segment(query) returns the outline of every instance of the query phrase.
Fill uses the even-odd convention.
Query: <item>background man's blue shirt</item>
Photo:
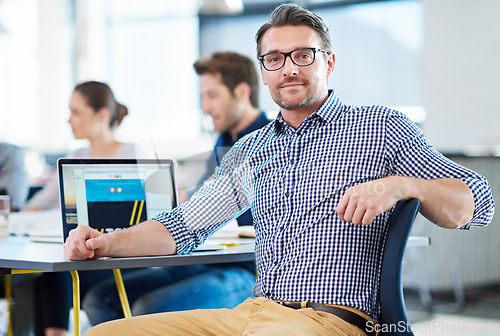
[[[207,161],[205,174],[202,177],[198,183],[198,189],[202,186],[205,181],[209,180],[222,160],[223,157],[235,143],[232,138],[230,132],[222,132],[219,136],[217,140],[212,153]],[[237,134],[237,140],[239,140],[245,136],[267,125],[270,121],[263,111],[258,118],[246,128]],[[253,220],[250,209],[241,214],[237,219],[239,225],[253,225]]]

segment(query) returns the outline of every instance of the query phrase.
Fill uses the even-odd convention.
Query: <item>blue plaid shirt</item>
[[[169,213],[163,213],[155,218],[166,226],[176,242],[178,254],[189,253],[223,225],[249,207],[252,211],[257,238],[255,247],[258,269],[255,294],[278,300],[303,301],[350,306],[365,312],[377,320],[379,315],[378,293],[382,250],[390,211],[378,216],[371,225],[363,226],[341,221],[335,212],[336,205],[346,190],[353,185],[393,175],[408,176],[425,179],[452,177],[463,181],[471,188],[475,202],[474,218],[464,228],[487,225],[491,221],[494,211],[494,204],[489,186],[485,178],[445,158],[430,145],[426,136],[402,113],[380,106],[356,107],[342,104],[333,90],[326,102],[296,129],[283,122],[280,116],[273,122],[237,142],[224,158],[211,183],[201,188],[192,198]]]

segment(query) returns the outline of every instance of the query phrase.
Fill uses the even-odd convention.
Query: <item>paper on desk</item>
[[[239,227],[238,228],[238,237],[243,238],[256,238],[255,228],[252,226],[241,226]]]
[[[255,231],[253,225],[239,226],[236,220],[233,220],[217,231],[212,235],[210,239],[215,238],[225,239],[242,238],[255,238]]]
[[[52,210],[17,212],[11,213],[9,216],[9,226],[10,232],[19,235],[21,235],[55,237],[62,237],[62,221],[60,209],[50,209]]]

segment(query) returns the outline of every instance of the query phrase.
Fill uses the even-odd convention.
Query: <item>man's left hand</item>
[[[374,221],[375,217],[390,209],[396,204],[398,200],[410,198],[404,193],[407,178],[398,176],[390,176],[388,177],[363,183],[349,188],[343,196],[337,205],[336,211],[341,220],[355,224],[361,224],[366,225],[370,224]]]

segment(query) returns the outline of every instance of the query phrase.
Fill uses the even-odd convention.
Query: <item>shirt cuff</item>
[[[484,226],[488,225],[491,221],[493,217],[495,205],[493,200],[491,196],[491,189],[487,181],[483,178],[466,178],[461,180],[468,185],[473,195],[475,207],[473,217],[470,222],[463,226],[458,229],[467,230],[472,226]]]
[[[176,208],[171,212],[164,212],[157,215],[154,219],[160,222],[168,229],[174,240],[176,245],[178,255],[187,254],[191,253],[195,247],[195,243],[193,238],[189,232],[186,228],[180,208]]]

